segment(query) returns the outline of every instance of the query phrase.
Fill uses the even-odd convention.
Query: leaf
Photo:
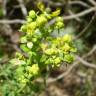
[[[24,52],[29,52],[30,50],[25,44],[21,44],[20,47]]]
[[[38,2],[37,6],[39,9],[39,10],[43,12],[45,9],[45,7],[43,3],[42,2]]]
[[[60,9],[55,10],[57,11],[52,12],[51,16],[54,17],[58,16],[60,13]]]

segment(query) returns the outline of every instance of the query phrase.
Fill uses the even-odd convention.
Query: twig
[[[70,10],[68,10],[68,11],[70,15],[74,15],[76,13],[74,13]],[[75,20],[79,22],[81,21],[79,17],[76,17]]]
[[[0,23],[3,24],[14,24],[18,23],[23,24],[25,23],[25,20],[18,19],[10,20],[2,19],[1,21],[0,19]]]
[[[72,15],[67,16],[63,16],[61,17],[65,20],[69,20],[77,18],[82,17],[92,12],[95,12],[96,11],[96,7],[92,7],[90,8],[85,10],[81,12],[75,14],[75,13]],[[55,19],[52,19],[48,24],[48,25],[52,25],[55,21]]]
[[[74,38],[76,39],[80,38],[88,29],[90,27],[96,16],[96,11],[95,13],[92,17],[90,21],[86,27]]]
[[[80,17],[85,16],[85,15],[90,13],[96,11],[96,7],[92,7],[92,8],[87,9],[84,11],[73,15],[65,16],[63,18],[64,20],[68,20]],[[3,19],[5,20],[0,20],[0,23],[3,24],[13,24],[17,23],[24,24],[25,22],[25,20],[17,19],[11,20],[7,20]],[[51,20],[48,24],[50,25],[54,23],[55,21],[55,19]]]
[[[71,1],[68,3],[72,5],[76,4],[77,6],[77,4],[88,8],[91,6],[86,3],[82,1]]]
[[[39,0],[42,1],[49,4],[49,5],[57,7],[64,6],[67,4],[63,1],[64,2],[55,2],[55,3],[50,0],[51,1],[45,0]],[[77,1],[79,0],[75,1],[69,1],[69,5],[78,5],[88,8],[91,6],[86,3],[82,1]]]
[[[2,1],[3,3],[2,7],[3,5],[3,12],[4,16],[6,16],[6,12],[7,14],[6,9],[7,0],[4,0]]]
[[[96,52],[96,45],[94,45],[92,49],[86,54],[83,56],[82,55],[83,59],[93,54],[94,52],[95,50]]]
[[[84,16],[92,12],[96,11],[96,7],[92,7],[88,9],[86,9],[86,10],[73,15],[68,16],[64,16],[63,19],[66,20],[74,19],[75,18]]]
[[[27,15],[27,10],[24,4],[23,0],[18,0],[19,3],[23,14],[26,18]]]
[[[72,70],[74,68],[78,65],[78,61],[75,62],[70,66],[68,70],[57,77],[55,78],[50,78],[45,82],[50,83],[51,83],[61,79],[64,77],[66,77]]]
[[[88,0],[92,5],[96,6],[96,2],[93,0]]]
[[[78,60],[84,65],[91,68],[96,69],[96,64],[93,64],[86,61],[82,58],[78,56],[76,57],[77,59]]]

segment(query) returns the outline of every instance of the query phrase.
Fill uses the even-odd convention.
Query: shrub
[[[20,47],[22,50],[24,54],[16,52],[16,58],[12,59],[11,62],[12,63],[16,65],[17,65],[16,71],[15,73],[16,79],[19,83],[24,85],[25,86],[31,83],[32,85],[34,81],[37,77],[41,76],[45,76],[47,73],[47,67],[48,69],[52,68],[56,68],[60,66],[63,62],[72,63],[74,59],[74,54],[76,51],[76,49],[74,45],[72,40],[72,36],[68,34],[62,35],[64,36],[59,36],[60,31],[64,28],[64,25],[62,17],[58,16],[60,14],[60,10],[58,8],[56,11],[52,12],[48,11],[48,9],[44,7],[44,5],[40,4],[39,5],[40,12],[36,12],[33,10],[30,11],[26,19],[26,23],[22,25],[20,31],[21,31],[23,35],[21,36],[20,43]],[[55,21],[52,25],[48,24],[53,18]],[[54,35],[57,34],[59,35]]]

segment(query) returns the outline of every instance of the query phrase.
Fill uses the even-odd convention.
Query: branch
[[[96,6],[96,2],[93,0],[88,0],[92,5]]]
[[[68,3],[72,5],[76,4],[77,6],[77,4],[88,8],[90,7],[88,4],[82,1],[71,1]]]
[[[67,76],[73,69],[74,68],[78,65],[78,61],[77,61],[73,63],[66,72],[62,73],[62,74],[55,78],[50,78],[45,82],[50,83],[51,83],[59,80]]]
[[[10,20],[2,19],[1,21],[0,19],[0,23],[3,24],[14,24],[18,23],[23,24],[25,23],[25,20],[18,19]]]
[[[76,13],[74,13],[70,10],[68,10],[68,11],[70,15],[74,15]],[[81,21],[79,17],[76,17],[75,20],[79,22]]]
[[[77,59],[78,60],[84,65],[91,68],[96,69],[96,64],[93,64],[86,61],[82,58],[78,56],[76,57]]]
[[[92,7],[88,9],[86,9],[86,10],[79,13],[67,16],[64,16],[63,19],[66,20],[75,19],[75,18],[84,16],[92,12],[96,11],[96,7]]]
[[[27,15],[27,10],[25,6],[24,7],[24,3],[23,0],[18,0],[19,4],[20,4],[21,10],[24,16],[26,17]]]
[[[51,1],[45,0],[39,0],[42,1],[49,4],[49,5],[57,7],[64,6],[65,6],[66,3],[64,1],[62,2],[53,2],[50,0]],[[86,3],[82,1],[77,1],[79,0],[75,1],[69,1],[69,5],[78,5],[88,8],[91,6]]]
[[[67,16],[63,16],[61,17],[65,20],[77,19],[76,18],[82,17],[92,12],[95,12],[96,11],[96,7],[92,7],[90,8],[76,14],[75,13],[71,15]],[[52,25],[55,21],[55,19],[53,19],[46,25],[49,26],[47,25]]]
[[[3,12],[4,16],[6,16],[6,12],[7,14],[6,9],[7,0],[3,0],[2,2],[3,2],[2,6],[3,8]]]
[[[90,21],[84,29],[74,38],[76,39],[80,38],[88,29],[90,27],[96,16],[96,11],[95,13],[92,17]]]

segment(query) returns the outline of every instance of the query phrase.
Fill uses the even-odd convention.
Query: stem
[[[47,80],[49,73],[48,75],[49,69],[48,67],[47,69],[47,75],[45,75],[44,80],[44,85],[46,96],[50,96],[48,91],[47,89],[47,85],[46,78]]]
[[[48,93],[47,86],[46,77],[44,77],[44,82],[45,92],[46,96],[49,96],[49,91]]]

